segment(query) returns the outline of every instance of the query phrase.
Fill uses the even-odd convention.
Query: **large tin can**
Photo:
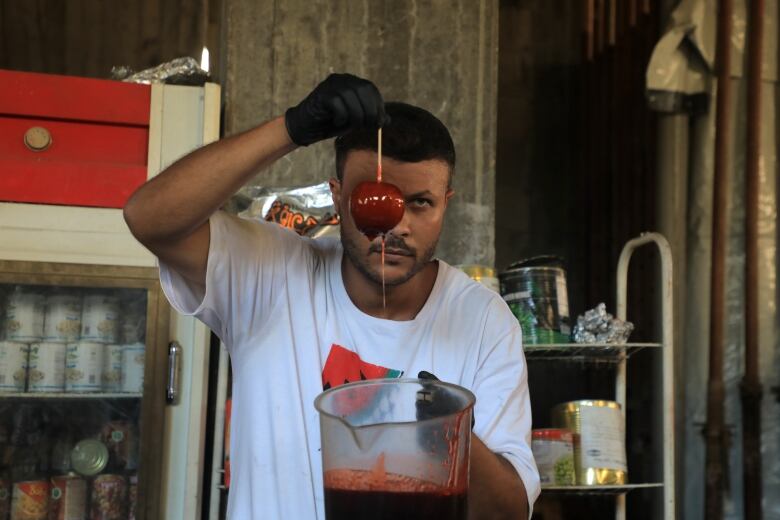
[[[473,280],[483,285],[497,293],[500,293],[499,285],[499,281],[496,275],[495,269],[487,266],[476,264],[465,264],[456,266]]]
[[[23,392],[25,388],[29,355],[29,346],[23,343],[9,342],[4,341],[0,343],[0,392]]]
[[[18,287],[9,297],[5,315],[5,323],[6,339],[13,341],[28,343],[41,341],[43,334],[45,307],[45,297],[41,294]]]
[[[84,439],[76,444],[71,452],[71,463],[74,471],[84,476],[90,477],[98,474],[106,468],[109,458],[109,453],[104,443],[95,439]]]
[[[137,513],[138,493],[138,476],[134,474],[128,477],[128,511],[127,520],[136,520]]]
[[[49,482],[45,480],[32,480],[19,482],[13,484],[11,511],[11,520],[47,520],[48,512]]]
[[[116,344],[111,344],[105,346],[104,365],[102,376],[102,385],[103,391],[113,393],[121,391],[122,363],[122,354],[124,346]]]
[[[124,476],[111,474],[101,474],[94,479],[92,487],[91,504],[91,520],[126,520],[127,516],[127,498],[128,490],[127,482]]]
[[[122,352],[122,364],[121,391],[125,393],[143,393],[144,375],[145,345],[142,343],[134,343],[136,344],[124,345]]]
[[[118,331],[119,301],[118,297],[113,296],[102,293],[92,293],[84,296],[83,307],[81,321],[81,340],[104,343],[116,343]]]
[[[77,475],[73,474],[53,477],[51,480],[51,493],[49,505],[49,515],[48,520],[85,520],[87,512],[87,484],[85,480]]]
[[[11,508],[11,498],[12,486],[10,476],[7,472],[0,473],[0,519],[5,520],[9,519]]]
[[[580,442],[575,442],[574,451],[575,471],[578,485],[623,485],[627,483],[627,469],[625,445],[625,428],[623,415],[619,403],[603,400],[581,400],[558,404],[553,408],[552,419],[555,426],[568,429],[574,432]]]
[[[44,322],[44,332],[43,337],[45,342],[60,342],[65,343],[78,341],[80,335],[81,327],[82,300],[79,295],[72,293],[58,293],[47,296],[46,303],[46,310]]]
[[[501,295],[517,318],[523,328],[523,339],[525,344],[569,343],[571,331],[569,313],[568,296],[565,272],[561,267],[545,266],[522,267],[523,263],[514,264],[499,275]]]
[[[101,430],[100,437],[101,441],[105,444],[109,452],[113,468],[128,470],[134,470],[138,468],[138,436],[135,427],[131,422],[122,420],[114,420],[105,424]]]
[[[27,392],[62,392],[65,387],[65,355],[66,345],[61,343],[35,343],[30,346],[27,383]]]
[[[146,317],[147,309],[146,300],[144,297],[124,298],[121,303],[122,314],[120,324],[119,342],[125,344],[140,342],[145,341],[146,325]]]
[[[84,393],[89,392],[99,392],[102,388],[102,376],[104,365],[105,345],[101,343],[83,341],[76,343],[67,344],[66,373],[65,391],[70,392]]]

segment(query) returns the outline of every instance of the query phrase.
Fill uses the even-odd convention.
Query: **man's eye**
[[[428,199],[422,198],[418,198],[411,201],[410,200],[410,204],[416,207],[427,207],[432,205],[432,201]]]

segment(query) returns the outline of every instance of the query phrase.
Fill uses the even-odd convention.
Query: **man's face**
[[[440,160],[429,160],[413,163],[403,162],[384,157],[382,161],[383,181],[393,184],[400,189],[406,203],[404,216],[400,223],[387,234],[385,254],[385,282],[389,287],[403,284],[422,269],[432,259],[441,231],[446,207],[453,192],[449,187],[450,172],[447,164]],[[331,179],[330,184],[334,203],[341,217],[341,240],[346,255],[352,264],[365,276],[377,284],[382,283],[381,251],[381,236],[371,241],[357,230],[349,208],[351,193],[358,184],[365,181],[376,181],[377,157],[374,151],[359,150],[349,152],[344,165],[342,181]]]

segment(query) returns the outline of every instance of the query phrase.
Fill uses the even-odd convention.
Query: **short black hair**
[[[454,144],[448,129],[441,121],[428,111],[412,105],[400,102],[386,102],[385,110],[390,119],[389,123],[385,124],[382,131],[382,155],[402,162],[418,162],[428,160],[442,160],[449,166],[450,178],[454,172],[456,158]],[[349,151],[362,150],[377,151],[377,131],[372,129],[360,129],[338,137],[335,142],[337,179],[343,180],[343,170]]]

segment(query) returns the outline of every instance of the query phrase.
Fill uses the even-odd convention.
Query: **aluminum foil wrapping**
[[[231,201],[231,210],[243,218],[273,222],[296,231],[300,235],[314,238],[339,235],[339,220],[334,208],[328,183],[324,182],[316,185],[294,187],[276,188],[249,186],[242,188]]]
[[[201,68],[196,60],[190,57],[182,57],[139,72],[134,71],[128,66],[116,66],[112,68],[111,77],[115,79],[127,82],[150,84],[159,83],[200,86],[210,79],[209,73]]]
[[[577,323],[574,328],[573,336],[576,343],[610,343],[621,344],[626,343],[634,327],[631,322],[623,321],[616,318],[606,311],[606,304],[600,303],[594,308],[587,311],[577,319]]]

